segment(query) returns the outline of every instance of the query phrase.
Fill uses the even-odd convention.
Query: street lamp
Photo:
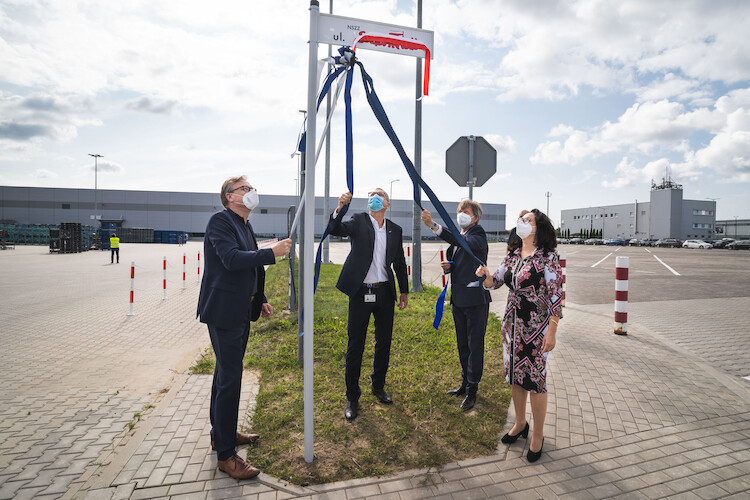
[[[393,183],[396,182],[400,181],[400,179],[396,179],[391,181],[390,182],[389,196],[391,199],[391,207],[389,207],[389,214],[388,216],[390,220],[391,218],[392,203],[393,195],[393,190],[392,192],[393,187]]]
[[[103,155],[97,154],[87,154],[95,158],[95,189],[94,212],[95,218],[98,214],[97,194],[98,188],[98,158],[103,157]]]

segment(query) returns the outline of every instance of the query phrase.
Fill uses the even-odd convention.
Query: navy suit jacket
[[[343,215],[339,212],[331,229],[330,234],[337,236],[350,236],[351,250],[344,264],[337,283],[337,288],[351,298],[361,287],[372,262],[374,249],[375,233],[369,213],[356,213],[347,222],[342,222]],[[387,239],[385,263],[390,287],[395,298],[397,297],[394,276],[395,271],[401,293],[409,293],[407,269],[403,251],[402,234],[402,228],[386,218],[385,222]]]
[[[458,241],[450,231],[443,227],[439,237],[450,244],[447,253],[447,259],[454,262],[450,269],[451,279],[451,304],[461,307],[475,306],[491,302],[490,292],[486,290],[481,286],[469,288],[465,285],[471,282],[475,282],[481,279],[475,273],[478,265],[464,249],[460,247]],[[488,253],[488,244],[485,230],[478,224],[468,229],[463,236],[466,242],[476,257],[486,264]]]
[[[233,211],[226,209],[213,215],[207,225],[204,243],[205,271],[202,280],[197,310],[201,322],[224,329],[240,328],[245,320],[256,321],[260,315],[262,304],[267,302],[264,292],[265,273],[263,265],[275,264],[275,257],[271,248],[257,250],[257,242],[251,226],[248,221],[246,230],[244,219]]]

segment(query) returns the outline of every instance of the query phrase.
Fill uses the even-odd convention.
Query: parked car
[[[664,238],[657,240],[653,246],[660,247],[666,247],[679,248],[680,246],[680,241],[676,239],[672,238]]]
[[[630,240],[626,240],[615,238],[611,238],[613,239],[608,239],[603,241],[604,246],[605,245],[627,245],[629,241]]]
[[[639,244],[640,240],[636,238],[633,238],[628,241],[628,245],[631,246],[639,246]]]
[[[584,239],[582,238],[571,238],[569,241],[570,244],[584,244]]]
[[[716,248],[726,248],[728,244],[729,244],[735,241],[735,239],[731,238],[723,238],[720,240],[718,240],[713,243],[713,247]]]
[[[686,240],[682,245],[683,248],[689,248],[708,249],[712,248],[712,245],[702,240]]]
[[[750,250],[750,240],[736,240],[726,245],[726,248],[730,249],[735,250],[743,249]]]
[[[569,244],[570,242],[571,241],[567,238],[558,238],[557,240],[558,244]]]
[[[589,238],[584,241],[584,244],[589,245],[598,245],[603,243],[603,240],[595,238]]]
[[[655,239],[646,238],[648,239],[643,239],[639,240],[639,246],[654,246],[657,240]]]

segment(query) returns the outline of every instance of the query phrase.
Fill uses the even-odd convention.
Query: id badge
[[[371,293],[368,293],[364,295],[364,302],[367,303],[375,303],[376,301],[376,295]]]

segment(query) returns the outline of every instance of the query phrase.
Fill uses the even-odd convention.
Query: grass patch
[[[446,395],[445,390],[461,383],[453,320],[448,306],[439,330],[432,329],[435,301],[441,289],[424,286],[424,293],[410,293],[406,311],[396,311],[390,362],[386,386],[396,402],[390,406],[381,405],[370,392],[369,374],[372,370],[374,339],[371,321],[362,365],[360,414],[354,423],[348,423],[342,415],[346,405],[344,374],[347,333],[348,298],[334,287],[341,265],[323,265],[315,301],[315,383],[314,387],[315,459],[310,465],[304,461],[303,372],[297,361],[297,315],[288,313],[288,264],[286,260],[268,268],[265,293],[276,311],[273,317],[253,323],[247,350],[246,366],[260,371],[260,392],[256,402],[253,431],[262,435],[258,443],[248,449],[248,461],[267,473],[303,485],[388,474],[413,468],[436,466],[463,459],[495,453],[510,401],[510,390],[503,380],[502,353],[499,319],[490,314],[485,344],[485,366],[477,404],[473,411],[464,414],[459,408],[460,398]]]
[[[189,370],[189,374],[213,374],[215,367],[215,357],[211,346],[205,348],[199,359],[195,361]]]

